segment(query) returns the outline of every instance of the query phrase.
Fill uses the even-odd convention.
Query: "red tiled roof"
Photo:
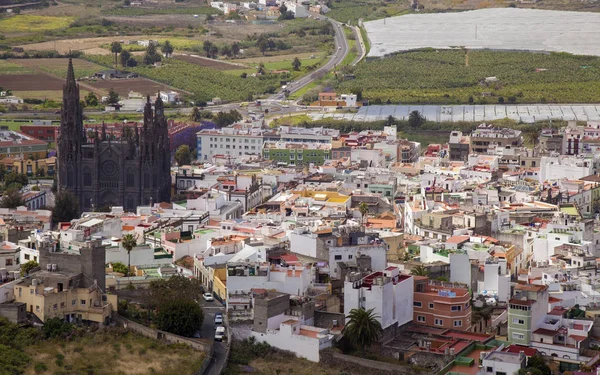
[[[537,334],[549,336],[553,336],[557,335],[558,332],[548,329],[539,328],[532,333]]]
[[[531,357],[536,355],[538,351],[534,348],[527,347],[513,344],[503,350],[506,352],[515,353],[524,352],[524,353],[527,357]]]
[[[574,335],[569,335],[569,338],[571,338],[579,342],[584,340],[588,338],[586,336]]]

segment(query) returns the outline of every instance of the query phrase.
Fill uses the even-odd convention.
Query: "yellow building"
[[[64,319],[70,322],[80,322],[87,321],[99,323],[107,323],[113,311],[116,311],[117,301],[117,295],[107,295],[107,300],[103,302],[101,290],[96,285],[88,288],[68,288],[69,283],[73,283],[76,277],[65,277],[66,285],[60,282],[58,278],[54,278],[56,273],[44,279],[42,273],[36,273],[33,278],[28,278],[14,286],[15,301],[26,303],[27,311],[35,315],[43,322],[51,318],[57,318]]]
[[[4,164],[7,172],[13,172],[30,176],[49,177],[53,177],[56,170],[56,157],[34,160],[30,159],[14,158],[7,157],[0,160],[0,163]]]
[[[222,302],[226,301],[227,295],[227,268],[218,268],[214,270],[213,292]]]

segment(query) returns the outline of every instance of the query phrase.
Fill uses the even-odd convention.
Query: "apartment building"
[[[529,346],[533,337],[532,332],[538,328],[543,321],[548,311],[548,298],[549,300],[548,286],[544,285],[516,284],[514,288],[513,297],[509,300],[508,311],[508,339],[516,344]]]
[[[306,165],[310,164],[319,165],[323,165],[326,160],[330,160],[331,156],[331,144],[313,143],[282,142],[284,141],[272,142],[267,141],[263,145],[263,157],[279,164],[288,165]]]
[[[413,303],[414,315],[413,322],[414,324],[446,329],[461,330],[465,331],[470,329],[471,325],[471,315],[472,311],[470,302],[471,298],[468,288],[455,287],[454,284],[435,281],[423,276],[414,276],[414,299]]]
[[[495,127],[491,124],[481,124],[471,133],[470,140],[470,153],[481,154],[488,154],[488,152],[493,152],[497,146],[504,148],[513,148],[522,146],[523,142],[521,131],[505,128],[500,129]]]
[[[259,128],[241,128],[228,127],[216,130],[202,130],[197,133],[197,160],[202,161],[212,161],[213,156],[218,155],[227,155],[233,157],[240,157],[244,155],[261,155],[263,144],[263,129]]]
[[[388,336],[387,330],[392,335],[396,328],[412,321],[413,317],[413,292],[415,276],[400,274],[397,267],[389,267],[382,271],[373,272],[363,277],[359,272],[348,274],[344,282],[344,315],[348,315],[352,309],[362,308],[368,310],[373,309],[374,314],[384,330],[384,336]]]

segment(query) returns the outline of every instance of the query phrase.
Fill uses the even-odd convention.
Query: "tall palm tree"
[[[420,276],[427,276],[428,274],[428,270],[422,265],[417,265],[416,267],[411,270],[411,275]]]
[[[362,308],[358,309],[352,309],[346,318],[350,319],[343,330],[343,335],[354,345],[359,348],[364,352],[366,348],[370,347],[373,343],[378,341],[382,334],[383,330],[377,316],[374,315],[373,310],[375,309],[366,310]]]
[[[117,70],[118,62],[117,58],[119,53],[122,51],[122,46],[120,42],[116,41],[115,41],[111,43],[111,51],[114,55],[115,63],[115,70]]]
[[[126,234],[122,239],[122,244],[123,248],[127,251],[128,255],[128,263],[127,276],[129,276],[130,270],[130,254],[132,250],[136,245],[137,241],[136,237],[131,234]]]
[[[523,137],[525,142],[535,148],[538,144],[541,132],[541,128],[537,126],[533,126],[522,132],[523,133]]]
[[[367,216],[369,209],[368,204],[367,206],[366,202],[361,202],[358,207],[359,210],[362,216],[362,220],[364,224],[365,223],[367,218]]]

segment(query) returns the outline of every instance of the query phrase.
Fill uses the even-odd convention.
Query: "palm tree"
[[[123,248],[127,251],[128,255],[128,263],[127,276],[129,276],[130,270],[130,254],[132,250],[136,245],[137,243],[136,237],[135,237],[131,234],[126,234],[122,239],[122,244]]]
[[[122,50],[122,46],[120,42],[116,41],[115,41],[111,43],[111,51],[114,55],[115,63],[115,71],[117,68],[118,61],[117,59],[118,55]]]
[[[361,202],[358,207],[359,210],[362,216],[362,220],[364,224],[366,221],[369,209],[368,204],[367,206],[366,202]]]
[[[428,274],[428,270],[422,265],[417,265],[416,267],[411,270],[411,275],[418,276],[427,276]]]
[[[526,143],[533,146],[534,148],[537,146],[541,132],[540,128],[536,126],[532,126],[523,132],[523,137]]]
[[[380,318],[374,315],[373,310],[375,309],[366,310],[361,308],[359,309],[352,309],[346,318],[350,319],[343,330],[343,335],[354,345],[359,348],[364,352],[366,348],[370,347],[373,343],[378,341],[383,332],[380,322],[376,319]]]

